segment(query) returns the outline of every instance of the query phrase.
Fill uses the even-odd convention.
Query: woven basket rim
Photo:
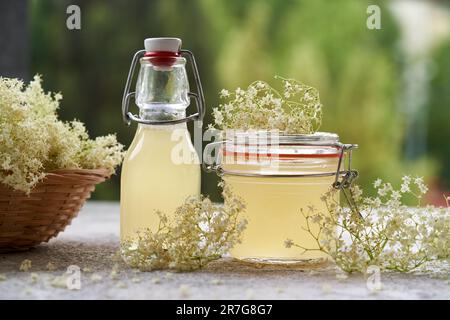
[[[80,169],[76,168],[78,169],[60,169],[52,170],[46,173],[44,179],[50,176],[64,176],[73,174],[84,175],[96,175],[105,177],[109,177],[111,174],[110,170],[104,168],[92,169]]]
[[[50,182],[56,180],[60,180],[62,184],[67,184],[67,185],[80,183],[80,179],[83,180],[92,180],[87,183],[92,184],[97,184],[102,182],[106,180],[111,176],[112,172],[106,168],[88,169],[75,168],[73,169],[57,169],[46,172],[44,178],[38,182],[30,192],[31,194],[37,188]],[[20,190],[16,190],[11,187],[0,182],[0,189],[6,190],[13,193],[26,193]],[[85,184],[88,181],[84,181]]]

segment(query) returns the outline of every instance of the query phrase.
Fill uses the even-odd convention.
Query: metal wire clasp
[[[215,172],[218,176],[222,176],[223,174],[223,170],[219,163],[221,162],[222,154],[221,156],[220,147],[224,145],[226,141],[216,141],[210,143],[205,146],[203,153],[203,158],[202,167],[204,171],[208,173]],[[214,148],[216,153],[215,158],[214,158],[210,156],[212,150],[214,150]]]
[[[344,144],[338,143],[336,146],[340,149],[340,153],[339,157],[337,170],[335,176],[335,181],[332,186],[336,189],[342,190],[350,187],[353,181],[357,178],[359,174],[357,170],[351,169],[352,150],[357,148],[359,146],[355,144]],[[342,163],[344,160],[344,156],[347,151],[348,157],[347,170],[341,171]]]
[[[125,124],[128,125],[133,121],[144,124],[159,125],[174,124],[186,122],[193,120],[197,120],[202,121],[205,113],[205,102],[203,90],[197,65],[193,53],[188,50],[182,49],[180,51],[181,55],[186,57],[186,59],[190,61],[196,85],[196,92],[189,92],[188,96],[196,101],[197,112],[182,119],[158,121],[148,120],[143,119],[129,111],[129,103],[131,98],[135,96],[135,92],[130,92],[131,85],[134,73],[137,63],[144,55],[146,51],[144,50],[140,50],[135,53],[132,60],[127,79],[122,100],[122,117]]]

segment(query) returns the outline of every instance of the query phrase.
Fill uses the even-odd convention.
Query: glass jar
[[[318,133],[307,135],[276,135],[261,131],[252,133],[246,132],[227,134],[228,139],[222,142],[218,151],[219,156],[214,164],[208,168],[216,171],[237,196],[241,197],[246,205],[245,218],[249,221],[241,242],[232,249],[231,255],[237,259],[261,263],[318,263],[324,261],[326,254],[316,250],[309,250],[303,253],[299,248],[286,248],[285,241],[289,239],[305,248],[318,249],[317,241],[306,231],[306,220],[304,215],[310,212],[309,208],[322,212],[327,212],[327,208],[321,200],[322,195],[334,187],[338,189],[348,185],[356,175],[356,171],[349,170],[343,171],[341,167],[346,155],[356,146],[341,144],[338,135],[330,133]],[[310,222],[309,226],[314,234],[318,231],[319,226]],[[341,180],[342,175],[347,178]]]

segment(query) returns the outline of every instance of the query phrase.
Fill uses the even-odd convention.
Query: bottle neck
[[[152,124],[147,124],[139,123],[137,128],[138,132],[141,130],[149,129],[156,130],[163,130],[167,131],[182,130],[188,132],[187,122],[181,122],[183,123],[169,124],[160,125]]]
[[[140,118],[144,120],[157,121],[164,121],[179,120],[185,118],[186,110],[190,103],[188,95],[189,89],[189,85],[185,67],[185,59],[180,57],[174,58],[174,61],[168,66],[162,67],[155,57],[145,57],[140,60],[141,66],[136,86],[136,103],[140,110]]]
[[[179,120],[186,117],[186,112],[184,108],[180,109],[179,108],[167,107],[158,104],[151,107],[141,108],[139,112],[140,118],[144,120],[159,121]]]

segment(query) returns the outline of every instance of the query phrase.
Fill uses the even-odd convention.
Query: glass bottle
[[[187,128],[187,121],[196,120],[200,127],[203,116],[204,104],[203,93],[194,57],[190,51],[181,50],[181,40],[176,38],[149,38],[144,41],[145,49],[137,52],[134,56],[126,84],[122,107],[124,121],[128,124],[132,121],[138,122],[136,134],[127,152],[122,166],[121,179],[121,203],[120,208],[121,232],[121,242],[135,239],[139,232],[148,229],[155,231],[159,223],[156,211],[161,211],[170,216],[189,196],[200,196],[200,162]],[[187,61],[184,56],[190,57],[197,86],[198,93],[189,92],[189,84],[185,66]],[[135,92],[129,92],[137,61],[141,62]],[[195,98],[198,112],[186,117],[186,109],[190,103],[190,98]],[[129,111],[129,100],[134,96],[140,115],[135,115]]]

